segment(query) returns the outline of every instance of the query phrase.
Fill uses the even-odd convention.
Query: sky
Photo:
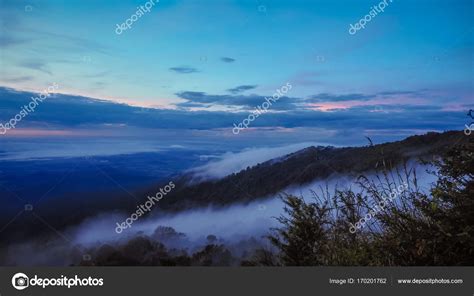
[[[127,29],[117,34],[117,26],[125,22],[148,1],[36,0],[0,0],[0,120],[4,123],[20,111],[22,105],[30,100],[30,92],[39,93],[55,82],[59,87],[57,92],[25,119],[9,136],[39,136],[59,134],[111,135],[111,129],[181,129],[230,133],[234,123],[239,123],[253,110],[289,82],[292,89],[270,107],[269,112],[257,119],[247,133],[283,135],[292,132],[301,137],[315,131],[319,139],[348,137],[349,132],[380,135],[383,139],[433,130],[462,129],[468,119],[465,115],[473,105],[473,0],[439,0],[387,1],[386,7],[354,34],[349,33],[350,25],[358,22],[381,1],[358,0],[333,1],[325,0],[266,0],[223,0],[189,1],[169,0],[154,1],[149,12],[145,12]]]

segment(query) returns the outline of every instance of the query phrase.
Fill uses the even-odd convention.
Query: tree
[[[332,196],[327,191],[321,190],[322,194],[314,194],[315,202],[308,203],[301,197],[286,195],[282,197],[285,204],[285,213],[277,218],[282,227],[273,229],[268,238],[278,251],[278,262],[282,265],[411,265],[474,265],[474,162],[473,158],[474,146],[471,142],[453,148],[440,158],[432,161],[438,179],[427,193],[419,188],[416,172],[404,166],[403,171],[384,171],[374,179],[370,179],[362,176],[357,183],[359,191],[349,189],[341,190],[337,189]],[[389,201],[383,210],[373,211],[374,206],[390,194],[397,185],[402,183],[406,184],[406,189],[398,192],[396,199]],[[350,227],[369,213],[373,215],[360,231],[351,234]]]

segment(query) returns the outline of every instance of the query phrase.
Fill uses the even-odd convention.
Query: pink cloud
[[[399,95],[391,97],[384,96],[369,100],[354,100],[339,102],[325,102],[311,103],[306,105],[311,109],[321,111],[329,111],[332,109],[346,109],[358,106],[386,105],[389,106],[404,104],[402,105],[423,105],[430,104],[430,101],[424,98],[415,97],[412,95]]]
[[[18,128],[16,129],[8,130],[6,134],[0,136],[0,138],[5,137],[54,137],[75,136],[90,136],[95,134],[84,130],[58,130],[38,129]]]

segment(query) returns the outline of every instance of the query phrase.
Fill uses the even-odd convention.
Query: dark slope
[[[219,180],[207,181],[196,184],[191,184],[192,176],[182,176],[174,180],[177,188],[160,201],[159,209],[178,211],[210,204],[221,206],[238,202],[248,202],[255,199],[278,193],[291,185],[299,185],[326,178],[334,174],[357,174],[387,168],[392,168],[410,159],[425,158],[430,158],[434,155],[438,155],[453,145],[467,142],[468,138],[461,132],[450,131],[443,133],[430,133],[419,136],[412,136],[400,141],[370,146],[341,148],[327,147],[309,147],[276,160],[270,160]],[[156,194],[156,187],[139,194],[144,197]]]

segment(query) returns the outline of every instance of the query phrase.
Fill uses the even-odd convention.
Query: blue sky
[[[169,128],[169,123],[161,120],[164,113],[171,118],[175,128],[193,128],[206,129],[225,128],[243,119],[242,112],[247,112],[289,81],[294,87],[265,117],[254,122],[256,128],[331,128],[342,134],[345,126],[358,127],[360,131],[392,129],[394,134],[402,130],[441,130],[462,127],[467,110],[473,106],[473,1],[456,0],[448,1],[433,0],[393,1],[354,36],[348,33],[349,26],[363,17],[380,1],[356,0],[339,1],[227,0],[188,1],[162,0],[120,35],[115,34],[116,25],[126,21],[145,1],[65,1],[3,0],[1,5],[0,50],[0,86],[21,91],[39,92],[55,81],[60,87],[59,92],[70,96],[59,95],[58,106],[74,105],[76,96],[90,97],[155,109],[149,119],[133,119],[137,109],[121,106],[125,113],[102,121],[78,108],[73,121],[59,111],[51,115],[46,107],[30,118],[64,128],[101,124],[122,124],[152,128]],[[3,111],[0,117],[4,122],[22,106],[3,88],[0,106]],[[98,104],[102,113],[117,110],[117,105]]]

